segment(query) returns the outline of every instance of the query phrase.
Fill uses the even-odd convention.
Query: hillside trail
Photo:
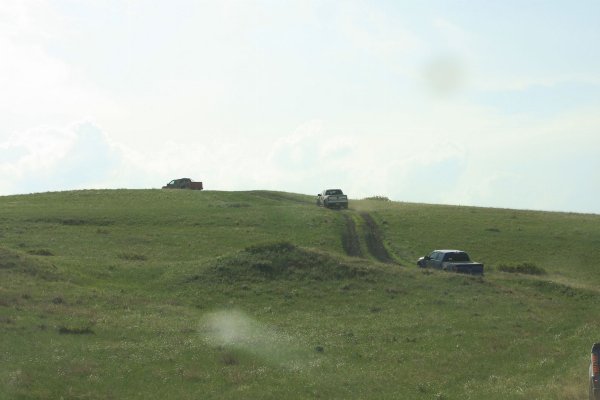
[[[363,247],[361,245],[361,238],[364,240],[369,256],[383,263],[393,263],[394,261],[385,246],[383,240],[383,236],[378,225],[371,215],[367,212],[347,212],[342,215],[345,221],[345,229],[342,233],[342,243],[347,255],[354,257],[364,257]],[[355,221],[354,215],[358,215],[362,222],[357,225]]]
[[[343,214],[345,222],[345,228],[342,234],[342,244],[345,251],[348,256],[355,257],[364,257],[364,255],[360,245],[360,239],[356,229],[356,224],[352,216],[347,214]]]

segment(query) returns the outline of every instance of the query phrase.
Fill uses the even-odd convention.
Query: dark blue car
[[[470,257],[466,252],[459,250],[435,250],[429,254],[417,260],[417,265],[422,268],[428,268],[441,269],[447,271],[479,275],[483,275],[484,268],[483,264],[471,261]]]

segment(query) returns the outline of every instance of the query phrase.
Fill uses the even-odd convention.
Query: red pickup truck
[[[199,190],[203,190],[203,182],[195,182],[188,178],[181,178],[173,180],[166,185],[161,188],[166,189],[186,189]]]

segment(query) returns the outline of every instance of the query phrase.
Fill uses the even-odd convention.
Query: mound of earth
[[[43,278],[49,280],[56,278],[56,268],[52,265],[40,259],[40,257],[36,257],[37,253],[32,251],[33,256],[28,254],[23,254],[16,251],[1,247],[0,248],[0,271],[12,273],[22,273]]]
[[[276,242],[267,244],[251,246],[241,251],[228,256],[218,258],[206,271],[210,278],[222,281],[256,280],[275,279],[295,280],[299,279],[320,280],[336,280],[372,276],[382,271],[366,265],[364,261],[354,260],[345,260],[326,253],[319,252],[299,247],[287,242]]]

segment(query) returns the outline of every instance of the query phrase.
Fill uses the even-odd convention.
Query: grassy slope
[[[592,256],[600,243],[600,216],[353,200],[350,211],[336,212],[315,207],[311,196],[271,192],[114,191],[72,192],[0,197],[0,355],[0,398],[298,398],[490,398],[520,398],[579,399],[585,395],[588,346],[600,337],[600,323],[596,317],[600,263]],[[435,248],[463,248],[485,264],[488,271],[483,279],[439,273],[424,273],[414,267],[414,259]],[[361,212],[367,212],[377,221],[387,248],[398,264],[381,264],[368,255]],[[365,259],[345,257],[341,240],[347,217],[355,222]],[[533,262],[548,274],[536,277],[498,272],[498,265]],[[249,247],[276,241],[288,241],[293,247]]]

